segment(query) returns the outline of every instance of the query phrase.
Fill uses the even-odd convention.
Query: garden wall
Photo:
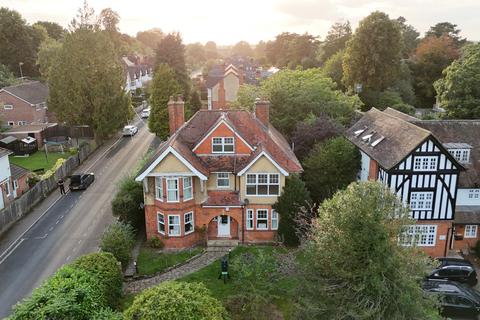
[[[46,198],[57,186],[57,182],[60,178],[64,178],[68,176],[82,163],[86,160],[93,150],[87,143],[86,145],[80,147],[79,152],[75,155],[70,156],[53,175],[46,179],[40,181],[31,188],[20,197],[12,202],[0,211],[0,236],[14,223],[24,216],[29,213],[32,208],[42,200]]]

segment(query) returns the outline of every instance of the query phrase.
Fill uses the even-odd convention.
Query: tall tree
[[[435,102],[436,92],[432,84],[441,77],[442,71],[456,59],[459,57],[459,51],[456,47],[453,39],[449,35],[444,35],[440,37],[431,36],[422,40],[416,50],[413,59],[412,69],[414,78],[414,87],[419,105],[423,107],[431,108]]]
[[[49,78],[49,107],[61,121],[65,122],[69,125],[88,125],[92,127],[97,137],[101,139],[118,130],[131,116],[129,99],[124,90],[125,80],[122,66],[112,43],[107,34],[103,32],[95,32],[88,27],[78,29],[74,32],[67,35],[58,59],[55,64],[55,68],[50,69]]]
[[[262,64],[266,64],[267,60],[266,55],[266,49],[267,45],[265,41],[260,41],[255,45],[254,50],[254,58]]]
[[[18,81],[17,80],[14,75],[8,68],[7,66],[0,64],[0,89],[4,87],[12,85],[16,83]]]
[[[310,203],[311,201],[309,193],[304,183],[297,174],[286,178],[285,186],[281,195],[273,206],[273,208],[280,214],[280,220],[278,228],[278,233],[282,238],[284,244],[290,246],[297,246],[301,243],[297,231],[297,227],[298,215],[302,209],[309,209]]]
[[[232,50],[232,54],[235,55],[246,57],[252,57],[254,56],[254,52],[252,48],[248,42],[244,41],[240,41],[233,46]]]
[[[170,33],[163,38],[162,38],[156,50],[156,64],[159,65],[165,63],[174,71],[176,80],[181,87],[185,99],[188,99],[190,90],[190,84],[185,61],[185,47],[182,41],[181,35],[178,33]]]
[[[155,28],[149,30],[137,32],[136,37],[136,39],[145,45],[153,50],[157,49],[158,45],[165,35],[159,28]]]
[[[340,50],[328,58],[324,63],[322,69],[326,76],[330,77],[336,84],[338,89],[345,91],[346,89],[342,81],[343,77],[343,66],[344,50]]]
[[[461,37],[460,34],[461,30],[457,28],[457,25],[449,22],[441,22],[431,27],[425,34],[425,39],[433,36],[439,38],[443,36],[447,36],[451,38],[456,47],[459,48],[465,44],[466,44],[467,40]]]
[[[87,0],[84,0],[82,7],[77,10],[77,14],[72,20],[69,25],[69,31],[73,32],[78,29],[98,30],[99,26],[98,20],[95,17],[95,12],[93,8],[88,4]]]
[[[42,42],[39,49],[37,63],[39,67],[39,70],[42,76],[47,81],[51,70],[56,64],[58,62],[59,56],[62,50],[62,43],[52,38],[48,38],[48,39]]]
[[[0,64],[6,65],[15,75],[20,76],[20,63],[21,65],[23,76],[34,76],[38,75],[38,70],[36,66],[37,52],[39,45],[44,39],[44,33],[45,29],[38,28],[34,28],[28,25],[18,12],[1,6],[0,11]]]
[[[99,16],[98,19],[98,24],[105,30],[109,32],[117,33],[119,29],[118,28],[118,24],[120,21],[120,17],[118,13],[112,9],[110,8],[106,8],[101,11]]]
[[[397,76],[399,71],[402,52],[402,37],[398,23],[390,19],[388,15],[382,12],[376,11],[361,21],[352,39],[348,42],[343,62],[344,82],[346,86],[352,88],[357,84],[361,84],[365,88],[381,91],[387,88],[393,83]]]
[[[206,53],[204,48],[202,44],[198,42],[186,45],[186,62],[190,69],[197,69],[206,62]]]
[[[332,199],[323,202],[319,210],[319,217],[313,223],[310,236],[307,241],[304,259],[308,262],[302,270],[303,281],[298,292],[301,303],[297,315],[298,319],[440,319],[434,300],[426,297],[421,287],[421,280],[429,267],[429,260],[420,249],[413,247],[404,247],[399,245],[399,240],[404,234],[405,226],[415,223],[409,218],[409,211],[389,189],[379,183],[371,182],[351,184],[346,190],[338,192]]]
[[[288,67],[292,69],[305,63],[315,60],[315,56],[318,48],[319,42],[316,37],[307,33],[300,35],[300,34],[284,32],[276,36],[276,40],[267,42],[266,51],[266,56],[270,63],[279,67]]]
[[[169,125],[168,106],[167,106],[170,96],[174,96],[180,93],[183,90],[175,78],[175,72],[169,65],[162,63],[156,68],[150,89],[151,90],[150,99],[151,111],[148,124],[150,131],[154,133],[162,139],[166,139],[169,134]]]
[[[404,59],[408,59],[413,53],[419,42],[419,38],[420,33],[411,25],[406,23],[406,19],[401,16],[395,20],[399,24],[403,39],[403,52],[402,54]]]
[[[205,49],[206,59],[217,59],[219,56],[216,43],[212,41],[208,41],[205,45]]]
[[[343,137],[337,137],[315,145],[303,163],[304,169],[305,170],[303,176],[312,197],[313,201],[319,203],[329,198],[337,191],[344,188],[356,179],[360,166],[360,155],[356,147]]]
[[[43,27],[44,27],[47,32],[49,37],[56,40],[61,40],[64,36],[66,32],[66,30],[60,25],[58,23],[46,21],[38,21],[32,26],[39,25]]]
[[[443,77],[435,83],[435,88],[438,95],[438,101],[442,107],[446,109],[447,113],[447,117],[451,118],[470,119],[480,119],[480,44],[472,44],[464,47],[462,57],[455,61],[443,71]]]
[[[332,25],[324,41],[321,46],[322,52],[322,61],[324,62],[328,60],[332,56],[338,52],[344,49],[346,44],[352,35],[352,31],[351,26],[349,21],[344,22],[337,22]]]

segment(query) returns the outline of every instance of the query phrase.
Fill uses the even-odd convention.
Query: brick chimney
[[[184,103],[183,99],[181,95],[180,94],[175,102],[173,96],[170,96],[170,98],[168,102],[168,106],[169,122],[170,135],[172,135],[183,125],[185,120],[184,117]]]
[[[258,97],[255,102],[255,115],[257,119],[261,121],[264,125],[269,126],[269,110],[270,102],[266,100],[262,100]]]

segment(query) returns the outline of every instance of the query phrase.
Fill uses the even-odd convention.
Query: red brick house
[[[269,102],[257,101],[255,113],[237,110],[199,110],[188,122],[184,123],[184,103],[180,100],[175,102],[171,99],[168,104],[169,114],[170,138],[161,145],[149,163],[144,166],[136,180],[143,181],[147,238],[157,237],[163,240],[166,246],[179,248],[191,246],[205,239],[227,239],[251,243],[275,241],[280,216],[271,208],[281,194],[287,175],[302,172],[302,167],[285,139],[269,122]]]
[[[0,115],[3,126],[8,126],[12,127],[33,124],[41,124],[54,121],[51,114],[49,115],[46,102],[48,95],[48,86],[38,81],[29,81],[17,85],[6,87],[0,89]]]

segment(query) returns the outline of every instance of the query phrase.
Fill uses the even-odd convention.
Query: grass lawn
[[[155,273],[160,272],[164,270],[177,264],[181,263],[194,256],[201,252],[204,248],[196,248],[185,250],[173,252],[159,252],[155,249],[143,247],[140,252],[137,261],[138,275],[151,275]]]
[[[31,171],[43,168],[45,172],[50,169],[54,165],[58,159],[63,158],[67,159],[70,155],[69,151],[62,154],[63,153],[57,152],[48,152],[48,164],[45,157],[45,151],[38,151],[27,157],[21,157],[9,156],[10,163],[12,163],[21,166]]]

